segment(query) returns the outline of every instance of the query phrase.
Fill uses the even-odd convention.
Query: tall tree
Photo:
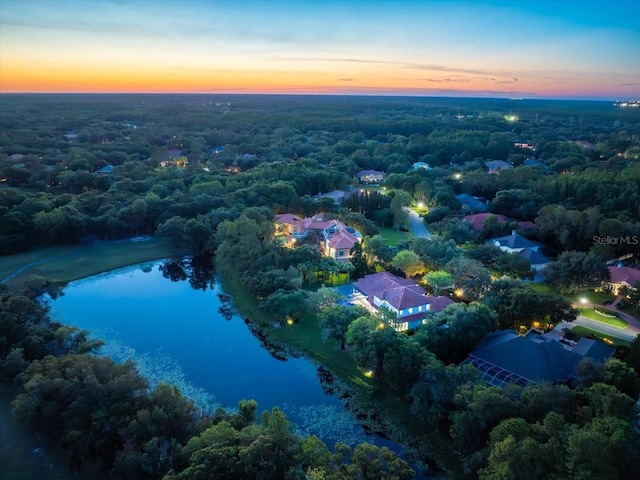
[[[402,250],[393,257],[392,262],[393,266],[403,271],[408,279],[425,272],[425,266],[418,255],[414,252],[410,250]]]
[[[345,350],[346,334],[349,326],[355,319],[365,315],[367,313],[362,307],[356,306],[346,306],[336,305],[324,309],[318,314],[318,318],[322,332],[322,337],[325,342],[330,339],[340,342],[340,349]]]
[[[549,284],[556,287],[565,292],[570,293],[574,293],[581,288],[598,286],[609,277],[608,271],[605,263],[599,255],[575,251],[565,251],[560,255],[556,261],[546,266],[543,270],[548,279]]]
[[[433,270],[424,275],[422,279],[429,287],[431,287],[436,295],[440,295],[439,294],[440,289],[452,286],[454,281],[453,276],[449,272],[442,270]]]

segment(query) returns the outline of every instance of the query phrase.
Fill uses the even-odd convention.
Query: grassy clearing
[[[379,235],[385,238],[390,246],[395,246],[399,243],[408,240],[412,238],[412,234],[409,232],[402,232],[397,230],[393,228],[385,227],[379,227]]]
[[[579,309],[580,315],[615,327],[623,329],[627,328],[628,324],[624,319],[615,316],[615,312],[611,311],[611,313],[605,312],[604,314],[590,307],[580,307]],[[601,307],[597,308],[601,310],[606,310]]]
[[[616,337],[610,336],[589,328],[581,326],[576,326],[571,329],[572,332],[581,337],[591,338],[595,337],[601,340],[610,345],[615,346],[630,346],[630,342],[626,340]]]
[[[177,256],[183,256],[189,253],[187,248],[173,248],[164,237],[152,237],[143,241],[122,240],[99,242],[88,244],[66,246],[48,247],[14,255],[0,257],[0,280],[8,278],[5,283],[14,291],[20,290],[25,279],[34,274],[41,275],[57,283],[65,284],[71,281],[125,266],[152,260]]]

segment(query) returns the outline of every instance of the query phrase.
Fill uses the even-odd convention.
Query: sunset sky
[[[0,0],[0,92],[182,92],[205,93],[312,93],[610,99],[640,99],[640,0],[615,0],[371,1],[242,0],[230,1],[200,0]]]

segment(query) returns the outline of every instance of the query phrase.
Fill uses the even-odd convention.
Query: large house
[[[368,275],[351,284],[353,288],[352,297],[352,303],[358,303],[372,311],[377,311],[384,306],[397,316],[397,320],[391,324],[398,331],[413,329],[426,322],[425,318],[428,312],[439,312],[454,302],[446,296],[427,296],[425,290],[419,286],[414,280],[398,277],[388,272],[381,272]]]
[[[610,290],[616,295],[620,294],[620,290],[624,287],[629,288],[636,288],[640,283],[640,269],[620,265],[622,264],[616,264],[608,267],[610,279],[608,283]]]
[[[291,245],[300,239],[305,237],[311,232],[315,232],[319,235],[320,242],[319,246],[323,255],[331,257],[340,262],[346,262],[350,260],[352,247],[361,240],[361,235],[354,229],[335,219],[329,220],[325,220],[322,215],[318,215],[308,218],[301,218],[292,214],[287,213],[283,214],[279,214],[275,216],[276,229],[276,235],[284,237],[288,245]]]
[[[362,183],[379,183],[385,178],[386,174],[385,172],[374,170],[362,170],[355,175]]]
[[[555,384],[572,384],[578,381],[577,365],[586,357],[596,361],[604,362],[611,358],[615,349],[592,339],[582,338],[577,342],[561,340],[556,335],[533,333],[523,336],[512,330],[500,330],[488,334],[479,345],[462,364],[471,364],[479,371],[484,381],[490,385],[501,387],[508,383],[524,386],[530,383],[548,382]]]
[[[493,238],[487,241],[486,244],[491,245],[495,245],[503,251],[510,253],[516,253],[529,261],[532,269],[537,272],[543,269],[548,264],[552,261],[541,252],[543,245],[526,238],[513,231],[511,235],[501,237]]]

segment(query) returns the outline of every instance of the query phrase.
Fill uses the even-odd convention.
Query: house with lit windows
[[[450,298],[443,296],[429,296],[425,290],[418,285],[415,280],[398,277],[388,272],[378,272],[364,277],[351,284],[353,289],[350,303],[362,305],[369,310],[377,312],[384,307],[398,317],[391,323],[392,327],[399,331],[404,331],[414,329],[426,322],[427,313],[441,311],[453,302]]]
[[[325,256],[331,257],[340,262],[348,262],[351,257],[351,250],[355,244],[361,242],[361,234],[353,228],[336,219],[326,220],[322,214],[307,218],[301,218],[292,214],[287,213],[275,215],[276,236],[284,238],[286,244],[291,246],[314,231],[318,235],[320,252]]]

